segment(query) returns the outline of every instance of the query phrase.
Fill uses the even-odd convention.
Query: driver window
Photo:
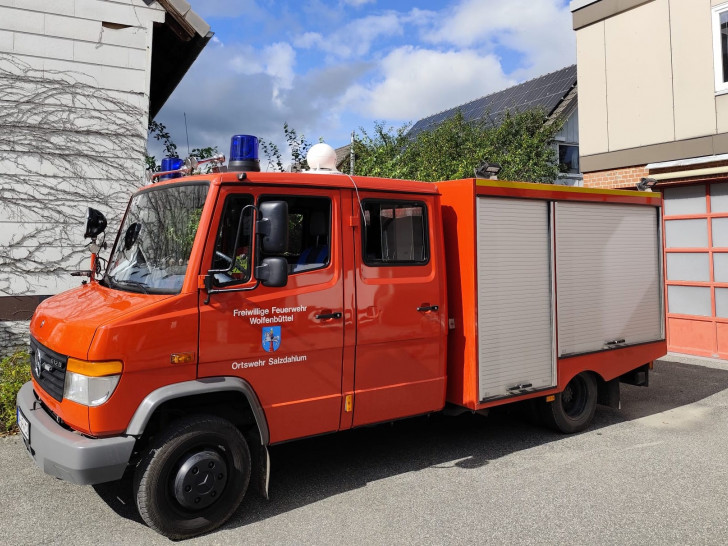
[[[282,195],[284,196],[267,196],[261,201],[286,201],[288,204],[289,220],[288,247],[283,255],[287,259],[289,274],[291,274],[325,268],[330,262],[331,228],[331,199],[322,197]]]
[[[227,197],[217,235],[213,260],[212,269],[217,270],[230,270],[228,274],[236,284],[246,282],[251,278],[251,240],[253,207],[244,208],[253,203],[250,195],[232,195]],[[235,242],[240,224],[240,235]],[[241,211],[243,217],[241,222]]]

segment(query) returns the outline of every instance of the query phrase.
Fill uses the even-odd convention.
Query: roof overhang
[[[572,12],[582,8],[590,4],[596,3],[597,2],[601,0],[572,0],[570,4],[570,9]]]
[[[570,9],[572,13],[573,29],[577,30],[648,3],[656,0],[573,0],[570,5]]]
[[[156,0],[166,12],[165,23],[155,23],[152,46],[152,57],[150,83],[150,95],[149,116],[152,120],[159,112],[198,56],[213,36],[209,24],[193,11],[186,0]]]

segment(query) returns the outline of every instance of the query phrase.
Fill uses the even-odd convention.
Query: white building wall
[[[50,295],[79,284],[79,278],[69,276],[66,271],[87,267],[88,254],[82,232],[86,206],[100,209],[110,221],[109,235],[113,234],[131,192],[143,182],[148,107],[153,22],[164,22],[166,12],[155,2],[148,6],[141,0],[0,0],[0,297]]]

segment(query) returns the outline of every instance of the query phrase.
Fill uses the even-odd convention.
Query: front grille
[[[31,363],[31,370],[34,378],[45,392],[58,401],[62,401],[63,395],[67,361],[68,357],[55,352],[47,348],[39,343],[31,337],[30,343]]]

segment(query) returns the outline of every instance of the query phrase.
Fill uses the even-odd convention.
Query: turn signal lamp
[[[161,160],[161,171],[164,172],[178,170],[184,166],[184,162],[182,159],[174,157],[168,157]],[[160,181],[170,179],[182,177],[182,173],[172,173],[166,175],[160,176]]]
[[[93,407],[103,404],[110,398],[118,384],[124,364],[120,361],[88,362],[69,357],[67,364],[63,397],[80,404]]]
[[[228,171],[243,171],[260,172],[260,167],[258,149],[258,138],[251,135],[234,135],[231,140],[230,159],[228,163]]]

